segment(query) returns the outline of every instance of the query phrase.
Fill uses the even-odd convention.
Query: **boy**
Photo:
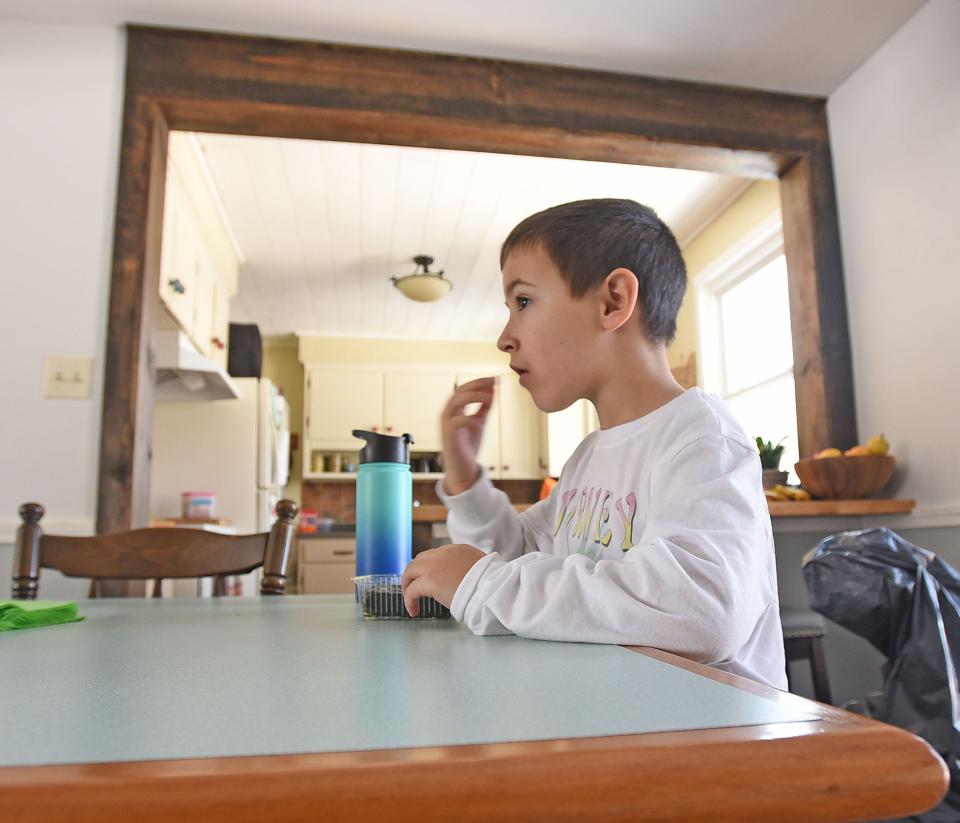
[[[685,266],[673,235],[652,210],[629,200],[602,199],[567,203],[530,216],[513,229],[500,251],[504,290],[510,317],[497,343],[540,410],[553,413],[584,397],[596,406],[601,429],[588,435],[570,458],[549,497],[518,515],[503,492],[496,490],[475,461],[496,385],[493,377],[471,381],[455,390],[441,417],[445,474],[437,490],[449,510],[448,527],[455,544],[420,553],[403,574],[407,610],[415,614],[418,596],[433,595],[476,634],[514,633],[528,638],[654,646],[782,689],[786,686],[772,536],[757,452],[723,402],[695,388],[685,391],[672,377],[666,355],[686,285]]]

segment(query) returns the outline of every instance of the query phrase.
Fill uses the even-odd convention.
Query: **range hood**
[[[178,330],[159,329],[156,333],[156,375],[155,398],[158,402],[203,401],[226,399],[239,398],[239,390],[224,369],[201,353],[184,333]]]

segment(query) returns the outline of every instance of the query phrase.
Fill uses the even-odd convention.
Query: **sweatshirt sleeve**
[[[621,557],[594,561],[579,553],[561,557],[534,551],[508,563],[504,557],[485,557],[466,575],[455,595],[450,611],[476,634],[512,633],[534,639],[649,645],[713,665],[729,662],[747,641],[770,598],[769,557],[773,545],[757,457],[745,444],[721,435],[708,435],[691,442],[657,469],[645,528],[637,543]]]
[[[526,552],[535,551],[542,542],[550,539],[547,528],[552,501],[552,496],[533,505],[523,513],[518,513],[505,493],[494,487],[483,470],[473,486],[458,495],[449,495],[444,492],[441,480],[437,484],[437,494],[449,510],[447,525],[452,542],[469,544],[488,552],[496,552],[501,559],[519,558]]]

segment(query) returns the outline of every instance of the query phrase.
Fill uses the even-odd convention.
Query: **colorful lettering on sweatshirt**
[[[584,554],[593,559],[600,559],[604,549],[611,545],[616,532],[621,550],[625,552],[634,545],[634,526],[637,510],[637,498],[634,492],[613,499],[613,491],[599,487],[584,487],[567,490],[562,493],[554,526],[554,538],[559,537],[561,532],[565,533],[565,543],[570,551]],[[611,524],[611,500],[620,518]]]

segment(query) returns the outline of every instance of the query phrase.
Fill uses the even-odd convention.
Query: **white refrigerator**
[[[268,379],[234,378],[241,395],[236,399],[182,402],[158,402],[155,407],[152,448],[151,493],[151,517],[179,516],[182,492],[213,492],[216,496],[216,517],[228,519],[235,533],[244,534],[267,531],[276,518],[275,508],[288,481],[289,469],[289,405],[277,387]],[[243,595],[256,594],[260,574],[253,573],[242,578]]]

